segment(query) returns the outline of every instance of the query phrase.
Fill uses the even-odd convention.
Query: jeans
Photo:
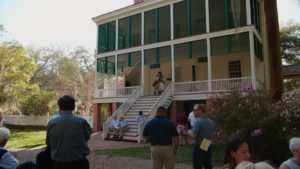
[[[193,169],[202,169],[203,165],[205,169],[212,169],[211,159],[212,155],[212,152],[211,147],[207,150],[209,151],[205,151],[199,148],[199,144],[195,144],[197,145],[193,145],[193,151],[192,155],[193,163]]]

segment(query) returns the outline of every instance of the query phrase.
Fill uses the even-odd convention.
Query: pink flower
[[[229,102],[225,101],[223,103],[223,107],[227,107],[228,103]]]
[[[260,129],[255,129],[251,134],[252,137],[256,137],[262,135],[262,130]]]
[[[243,86],[240,90],[243,92],[247,92],[248,93],[254,91],[251,85],[245,85],[247,86]]]

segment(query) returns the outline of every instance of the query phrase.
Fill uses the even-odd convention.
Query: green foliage
[[[289,80],[284,80],[284,87],[285,91],[292,91],[296,89],[300,88],[300,80],[294,79],[287,79]]]
[[[289,64],[300,64],[300,23],[287,23],[284,27],[280,28],[280,43],[282,60]]]
[[[25,49],[18,43],[14,41],[6,42],[0,43],[0,104],[2,108],[5,107],[8,109],[12,102],[18,102],[17,100],[23,98],[26,94],[36,90],[38,86],[30,83],[30,79],[35,69],[35,65],[32,59],[26,57],[25,53]]]
[[[43,116],[41,115],[46,115],[52,110],[50,104],[53,99],[54,99],[55,95],[53,92],[43,91],[42,92],[30,94],[23,102],[22,100],[21,109],[24,115],[38,115]]]
[[[288,142],[289,138],[292,137],[292,133],[289,131],[293,130],[290,125],[287,125],[287,121],[282,115],[284,108],[285,102],[272,103],[272,94],[266,92],[262,90],[252,90],[251,87],[244,87],[240,90],[236,89],[228,93],[225,93],[217,97],[212,98],[212,107],[210,111],[210,114],[216,125],[217,132],[216,133],[218,140],[224,140],[234,136],[239,136],[249,140],[251,145],[253,148],[251,153],[254,161],[269,160],[276,164],[280,164],[281,162],[289,157]],[[295,119],[291,119],[290,123],[297,124]]]

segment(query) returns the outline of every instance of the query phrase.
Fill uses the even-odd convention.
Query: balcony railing
[[[234,88],[238,88],[247,85],[251,86],[252,84],[252,78],[250,77],[242,77],[240,78],[216,79],[211,81],[211,91],[209,91],[209,82],[208,80],[191,82],[183,82],[175,83],[173,87],[174,87],[172,95],[173,94],[181,94],[202,93],[211,92],[226,91]],[[134,86],[132,87],[126,87],[115,89],[101,89],[96,91],[95,94],[95,98],[119,97],[127,97],[131,95],[140,86]],[[260,88],[264,86],[262,81],[257,80],[256,83],[257,88]]]
[[[240,78],[234,78],[224,79],[220,79],[212,80],[212,91],[226,91],[233,88],[236,88],[247,85],[252,85],[252,81],[251,77],[242,77]]]
[[[178,94],[191,93],[198,92],[196,93],[203,92],[207,92],[208,90],[208,81],[196,81],[194,82],[185,82],[175,83],[174,88],[174,94]]]
[[[130,96],[136,89],[140,87],[141,86],[135,86],[131,87],[124,87],[116,89],[117,88],[107,89],[100,89],[96,90],[95,94],[95,98],[99,98],[112,97],[123,97]]]
[[[211,81],[212,87],[212,91],[226,91],[230,89],[239,87],[247,85],[252,85],[252,82],[251,77],[243,77],[241,78],[219,79],[213,80]],[[209,92],[208,87],[208,82],[206,79],[205,81],[185,82],[175,83],[174,88],[174,94],[181,94],[198,93],[202,93]]]

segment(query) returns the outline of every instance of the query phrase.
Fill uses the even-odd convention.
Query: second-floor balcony
[[[174,86],[172,91],[172,95],[175,96],[194,94],[208,94],[221,92],[225,92],[235,88],[240,88],[244,86],[252,86],[252,78],[250,77],[242,77],[240,78],[216,79],[210,81],[206,80],[202,81],[196,81],[186,82],[174,83]],[[99,89],[95,91],[94,99],[117,98],[125,98],[129,97],[132,93],[140,87],[141,86],[134,86],[132,87],[126,87],[115,89],[117,88],[107,89]],[[255,83],[257,87],[263,87],[263,82],[262,82],[258,80],[257,79]],[[143,90],[143,85],[142,87]]]

